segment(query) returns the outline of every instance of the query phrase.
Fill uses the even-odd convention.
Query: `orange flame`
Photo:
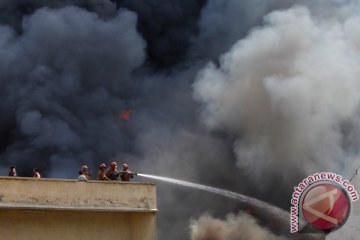
[[[133,113],[133,110],[131,109],[124,109],[119,115],[120,120],[124,121],[125,122],[129,121],[129,120],[131,117]]]

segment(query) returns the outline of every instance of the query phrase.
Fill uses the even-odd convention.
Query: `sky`
[[[360,2],[356,0],[316,0],[312,1],[276,0],[69,0],[62,1],[28,0],[1,0],[0,6],[0,170],[5,176],[10,165],[16,165],[20,176],[30,176],[33,167],[38,167],[44,177],[65,178],[76,178],[80,166],[86,163],[95,174],[99,163],[127,163],[136,172],[166,176],[222,188],[258,198],[284,209],[288,209],[293,188],[306,176],[319,171],[332,171],[349,179],[360,165],[359,151],[360,139],[360,73]],[[233,200],[163,183],[158,183],[158,239],[207,239],[207,227],[217,223],[224,231],[217,239],[231,239],[232,227],[238,225],[251,230],[246,236],[241,234],[234,239],[283,239],[282,233],[268,228],[266,224],[243,213],[245,207]]]

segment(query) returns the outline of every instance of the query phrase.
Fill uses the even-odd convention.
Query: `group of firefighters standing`
[[[137,175],[137,174],[130,171],[127,164],[123,164],[122,167],[122,172],[117,169],[118,166],[116,162],[112,162],[109,168],[107,170],[107,167],[105,163],[103,163],[99,165],[99,169],[97,177],[97,180],[106,181],[115,181],[119,179],[120,176],[121,181],[131,181],[129,180],[135,176],[133,175]],[[85,165],[83,165],[80,170],[79,173],[79,180],[89,180],[91,179],[91,175],[89,172],[89,168]]]
[[[100,164],[98,174],[96,180],[107,181],[115,181],[121,179],[121,181],[128,181],[132,178],[137,174],[130,171],[127,164],[123,164],[122,167],[122,172],[117,169],[118,166],[116,162],[112,162],[109,168],[108,169],[105,163]],[[91,173],[90,172],[88,166],[84,165],[80,168],[78,180],[88,180],[92,179]],[[11,165],[10,170],[8,175],[13,177],[17,177],[16,167]],[[36,178],[41,178],[41,176],[40,172],[38,168],[34,168],[33,171],[33,177]]]

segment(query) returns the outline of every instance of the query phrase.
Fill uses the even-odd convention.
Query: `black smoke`
[[[243,152],[238,146],[245,147],[249,136],[256,136],[257,132],[242,125],[241,118],[233,122],[231,117],[222,119],[216,125],[209,125],[206,118],[213,115],[224,117],[212,108],[211,100],[199,98],[199,85],[208,86],[208,79],[201,80],[201,74],[209,68],[208,62],[212,62],[214,68],[221,73],[224,62],[223,54],[234,50],[234,44],[269,24],[262,18],[274,10],[284,10],[296,4],[304,5],[306,1],[264,0],[253,1],[223,0],[78,0],[55,1],[34,0],[5,0],[0,3],[0,161],[4,175],[10,165],[16,165],[21,176],[29,176],[33,167],[38,166],[46,177],[76,178],[79,166],[86,163],[95,171],[99,163],[113,161],[126,162],[136,171],[175,177],[224,188],[260,198],[287,209],[292,188],[310,169],[302,169],[279,174],[281,163],[266,167],[266,161],[260,163],[245,161],[248,165],[240,164],[239,151],[246,153],[253,146],[251,141]],[[189,239],[189,218],[197,218],[206,211],[217,217],[223,217],[229,212],[237,213],[240,206],[231,200],[159,184],[158,189],[159,209],[159,239]],[[312,14],[326,17],[345,4],[335,1],[306,3]],[[349,143],[346,148],[357,149],[357,138],[349,133],[343,135]],[[121,112],[129,108],[133,111],[128,121],[121,120]],[[357,129],[355,117],[347,120],[347,129]],[[254,61],[250,66],[256,74],[264,69],[256,68],[258,62]],[[259,176],[266,176],[265,183],[260,183]],[[273,115],[269,112],[260,116],[265,118]],[[256,177],[251,176],[256,169]]]
[[[111,19],[105,20],[95,13],[71,5],[60,8],[40,8],[29,15],[23,16],[20,29],[4,23],[1,28],[1,52],[2,56],[1,73],[1,111],[2,153],[1,157],[4,165],[13,164],[17,165],[21,174],[27,174],[26,168],[36,165],[42,169],[46,176],[72,176],[72,170],[80,163],[93,163],[106,160],[123,151],[126,140],[122,137],[120,122],[117,117],[119,113],[136,95],[136,82],[131,75],[133,70],[140,66],[144,61],[146,44],[136,29],[137,15],[125,9],[117,10]]]

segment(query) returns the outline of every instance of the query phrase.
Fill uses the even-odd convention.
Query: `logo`
[[[290,233],[298,233],[300,222],[303,228],[306,223],[317,229],[327,232],[336,230],[344,225],[351,212],[351,202],[359,200],[359,196],[353,185],[352,186],[348,180],[343,180],[342,176],[334,173],[324,172],[320,173],[316,173],[306,178],[295,187],[292,195],[290,213]]]
[[[346,221],[350,213],[351,204],[346,192],[341,188],[332,184],[331,182],[327,183],[321,183],[314,186],[309,187],[302,199],[302,213],[305,220],[315,228],[328,231],[332,231],[342,226]]]

